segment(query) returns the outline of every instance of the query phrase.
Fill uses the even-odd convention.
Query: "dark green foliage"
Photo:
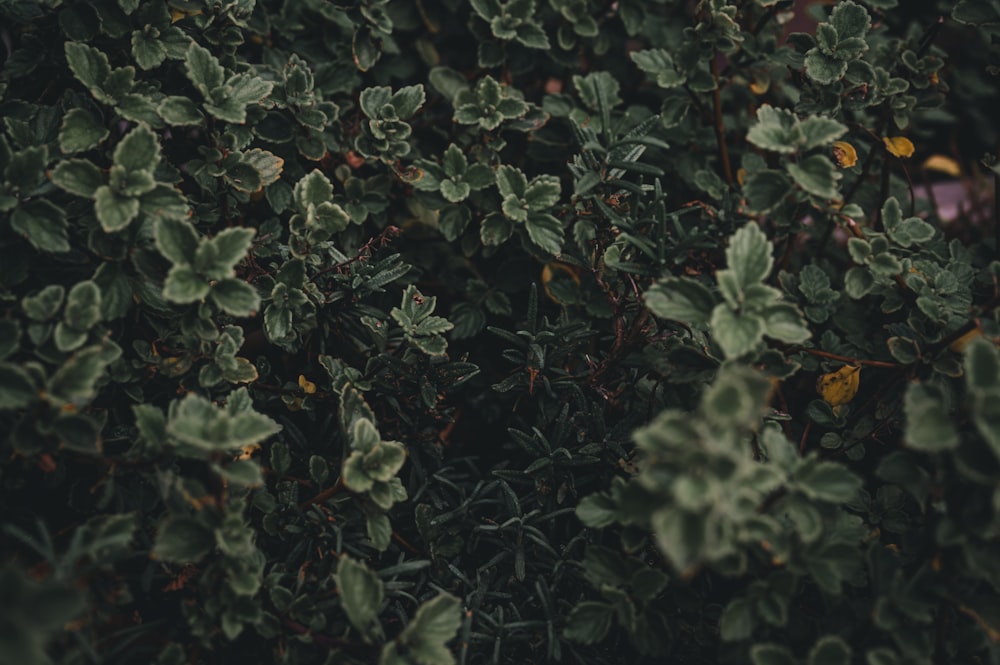
[[[477,665],[481,663],[909,665],[1000,662],[1000,257],[996,224],[974,199],[953,216],[921,185],[957,168],[973,194],[999,179],[996,85],[1000,8],[998,1],[594,0],[0,0],[0,599],[0,663]]]

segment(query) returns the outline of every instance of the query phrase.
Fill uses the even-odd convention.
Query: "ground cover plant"
[[[789,0],[0,0],[0,663],[212,664],[746,663],[776,665],[1000,663],[1000,259],[997,190],[1000,1]]]

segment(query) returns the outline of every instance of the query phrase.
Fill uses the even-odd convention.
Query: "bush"
[[[0,212],[0,429],[0,558],[0,661],[7,663],[583,663],[923,664],[1000,662],[1000,381],[997,210],[977,197],[994,179],[1000,2],[719,0],[337,0],[0,0]],[[970,186],[960,214],[942,212],[936,182],[959,177]]]

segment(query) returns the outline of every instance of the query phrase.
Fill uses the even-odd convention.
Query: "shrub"
[[[791,2],[787,0],[470,0],[0,0],[0,212],[0,424],[1,428],[0,661],[12,663],[613,663],[895,664],[1000,662],[1000,359],[998,210],[972,196],[961,215],[942,214],[934,183],[945,172],[987,191],[997,168],[996,69],[1000,8],[996,0]]]

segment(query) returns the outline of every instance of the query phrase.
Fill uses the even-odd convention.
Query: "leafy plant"
[[[407,665],[502,663],[805,663],[809,665],[979,663],[999,661],[1000,357],[998,214],[989,192],[999,186],[996,69],[1000,11],[997,1],[625,0],[345,0],[341,1],[9,0],[0,3],[0,592],[0,661],[15,663],[323,663]]]

